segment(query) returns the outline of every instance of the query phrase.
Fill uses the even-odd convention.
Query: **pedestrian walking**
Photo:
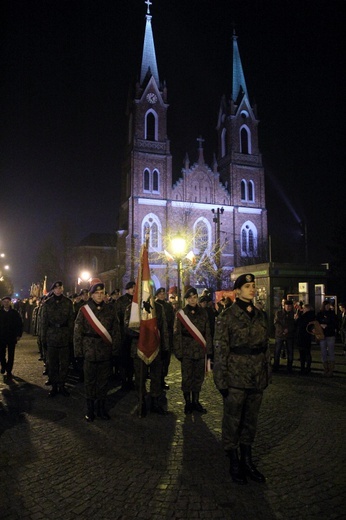
[[[253,274],[245,274],[238,277],[235,282],[236,301],[232,306],[216,318],[216,327],[214,339],[214,381],[223,398],[222,438],[224,449],[230,460],[230,473],[233,481],[239,484],[247,484],[247,477],[257,482],[265,482],[265,476],[258,471],[252,460],[252,447],[256,434],[258,417],[263,395],[263,391],[268,385],[270,374],[270,353],[268,345],[268,331],[265,315],[254,306],[253,301],[256,292],[255,283],[255,278]]]
[[[22,335],[23,329],[23,323],[19,314],[11,305],[11,296],[6,296],[2,298],[2,306],[0,310],[0,352],[1,374],[7,374],[7,382],[12,382],[12,371],[14,362],[15,350],[16,345]]]

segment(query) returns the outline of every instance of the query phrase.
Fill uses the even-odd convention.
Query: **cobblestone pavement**
[[[17,346],[13,384],[7,385],[4,376],[0,375],[0,519],[57,520],[91,519],[128,520],[204,519],[237,520],[311,519],[328,520],[345,518],[345,403],[346,359],[338,345],[336,372],[333,378],[323,378],[317,345],[313,352],[313,372],[308,376],[299,376],[297,360],[292,376],[281,372],[273,375],[273,382],[265,393],[253,458],[267,478],[267,483],[261,485],[250,481],[247,486],[239,486],[231,482],[227,460],[221,446],[221,427],[222,401],[209,374],[200,397],[209,412],[205,415],[184,416],[179,362],[173,360],[168,378],[167,405],[169,413],[166,417],[152,414],[140,419],[136,409],[137,401],[135,392],[124,392],[114,383],[107,398],[111,421],[96,420],[90,425],[83,420],[84,408],[83,387],[71,373],[68,383],[71,395],[68,399],[58,394],[54,399],[47,399],[48,390],[42,375],[42,363],[38,361],[36,338],[26,334]]]

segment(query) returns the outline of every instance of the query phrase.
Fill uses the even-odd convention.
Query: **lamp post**
[[[182,263],[182,259],[186,251],[186,241],[181,235],[177,235],[177,236],[173,238],[171,242],[172,250],[174,256],[177,262],[177,280],[178,304],[181,308],[182,297],[181,299],[181,277]]]
[[[222,206],[221,208],[213,209],[211,210],[214,216],[213,221],[215,224],[215,261],[217,269],[217,290],[221,290],[221,278],[220,274],[221,262],[220,239],[220,215],[224,214],[224,209]]]
[[[78,285],[85,285],[91,281],[92,277],[91,278],[91,273],[88,271],[82,271],[80,274],[79,278],[78,276]],[[83,288],[82,286],[81,288]],[[77,292],[76,290],[75,292]]]

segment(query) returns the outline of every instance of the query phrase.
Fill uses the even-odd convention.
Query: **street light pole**
[[[211,210],[214,216],[213,221],[215,224],[215,261],[217,269],[217,290],[221,290],[221,275],[220,271],[221,267],[221,260],[220,237],[220,215],[224,214],[224,209],[223,207],[214,209]]]
[[[181,292],[181,279],[182,263],[182,259],[186,251],[186,240],[182,236],[178,235],[173,238],[171,242],[173,254],[176,260],[177,264],[177,280],[178,304],[180,308],[182,301]]]

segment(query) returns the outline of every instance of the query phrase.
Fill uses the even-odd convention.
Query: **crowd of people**
[[[50,400],[59,394],[66,398],[70,395],[67,383],[69,371],[73,370],[84,385],[85,405],[85,419],[89,424],[97,417],[103,420],[110,420],[106,402],[109,382],[115,379],[124,392],[137,390],[139,416],[145,417],[148,411],[164,416],[168,413],[164,398],[169,388],[167,378],[172,354],[179,360],[181,368],[181,388],[184,399],[184,414],[207,413],[207,408],[199,401],[207,368],[212,365],[215,385],[223,398],[222,440],[225,451],[230,460],[231,479],[238,484],[246,484],[248,478],[258,482],[265,482],[265,476],[257,470],[252,460],[252,450],[257,428],[257,421],[264,391],[270,382],[272,369],[276,373],[280,368],[280,359],[284,352],[287,359],[287,372],[292,373],[294,348],[298,347],[302,375],[311,372],[311,341],[322,330],[319,342],[325,376],[332,377],[335,366],[335,339],[338,332],[346,350],[346,306],[341,302],[339,320],[329,300],[324,301],[321,310],[316,314],[311,306],[302,302],[297,306],[290,300],[285,299],[274,317],[275,343],[273,366],[269,345],[269,323],[262,301],[255,302],[256,295],[255,276],[249,273],[238,277],[234,285],[235,302],[228,296],[215,305],[207,289],[199,296],[195,287],[188,287],[183,295],[185,304],[180,306],[176,292],[160,287],[155,291],[155,301],[148,311],[155,315],[158,346],[154,356],[148,361],[139,354],[140,332],[131,326],[131,310],[136,283],[132,281],[127,282],[123,296],[118,288],[108,295],[101,279],[93,279],[89,287],[70,297],[65,296],[62,281],[53,282],[48,295],[13,303],[10,296],[2,297],[0,313],[0,351],[1,373],[5,375],[7,382],[11,384],[16,344],[24,331],[36,336],[41,360],[44,364],[43,374],[49,376],[45,384],[50,388],[47,394]]]

